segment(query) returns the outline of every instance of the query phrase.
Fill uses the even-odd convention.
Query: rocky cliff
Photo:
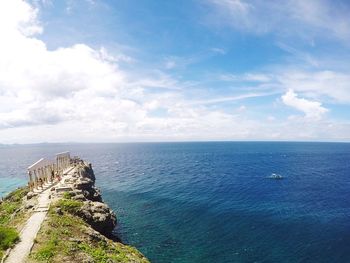
[[[28,262],[83,262],[87,263],[100,262],[149,262],[138,250],[134,248],[115,241],[117,239],[111,234],[117,223],[116,216],[109,206],[103,202],[100,191],[95,186],[95,176],[91,165],[80,160],[76,160],[74,169],[69,176],[63,176],[61,182],[54,188],[52,188],[52,203],[46,219],[39,232],[34,245]]]
[[[53,198],[62,198],[80,201],[83,205],[73,214],[81,218],[94,229],[106,236],[112,236],[112,232],[117,223],[116,216],[109,206],[102,201],[102,197],[99,189],[95,187],[95,176],[91,165],[81,161],[75,163],[74,173],[70,177],[62,179],[65,190],[64,192],[60,192],[53,194]],[[52,188],[53,192],[59,190],[59,188]]]

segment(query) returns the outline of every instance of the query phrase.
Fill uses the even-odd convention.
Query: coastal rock
[[[90,241],[98,241],[96,242],[104,241],[105,239],[105,237],[95,230],[91,228],[86,228],[85,232],[87,235]]]
[[[80,217],[94,229],[102,234],[109,237],[116,225],[116,216],[109,206],[103,202],[100,190],[95,187],[95,176],[91,166],[92,165],[81,160],[77,160],[75,164],[74,174],[64,179],[64,185],[62,186],[67,194],[59,195],[63,197],[77,201],[81,201],[83,205],[78,210],[74,212],[75,215]],[[67,190],[69,186],[70,190]]]
[[[83,205],[78,213],[78,215],[94,229],[103,234],[108,235],[112,232],[116,225],[116,217],[113,211],[106,204],[101,202],[85,201]]]
[[[78,189],[72,189],[74,190],[69,193],[73,196],[83,194],[83,191]]]
[[[32,192],[28,192],[26,196],[27,201],[28,200],[38,195],[37,194],[37,193]]]
[[[71,199],[81,201],[86,201],[86,198],[83,194],[79,194],[71,197],[73,198]]]
[[[74,199],[78,200],[82,200],[86,199],[88,200],[102,202],[102,199],[100,191],[94,186],[95,180],[94,182],[95,178],[93,172],[91,172],[89,166],[88,168],[88,172],[84,169],[88,166],[81,166],[77,168],[77,173],[76,173],[78,177],[71,179],[73,182],[73,191],[70,192]],[[81,174],[81,177],[78,176]]]
[[[95,184],[95,176],[90,162],[89,164],[85,164],[81,170],[80,173],[83,178],[87,178],[91,179]]]
[[[102,202],[102,197],[99,189],[98,189],[94,187],[90,188],[92,189],[88,189],[83,192],[84,196],[89,200],[93,201]]]
[[[91,189],[94,185],[94,181],[93,181],[89,178],[78,178],[80,179],[76,180],[73,186],[74,186],[74,188],[81,190],[86,190]]]
[[[56,208],[55,211],[58,215],[63,215],[63,212],[61,208]]]
[[[29,209],[33,208],[36,204],[36,201],[34,200],[29,200],[31,201],[27,201],[25,204],[24,208],[28,210]]]

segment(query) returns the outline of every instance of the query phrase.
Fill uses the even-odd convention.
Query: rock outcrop
[[[105,235],[110,235],[116,225],[116,217],[112,210],[106,204],[102,202],[98,202],[86,201],[77,214],[86,222],[93,227],[92,228]]]
[[[62,180],[62,185],[68,190],[60,194],[73,200],[81,201],[84,204],[74,214],[80,217],[94,229],[106,236],[110,236],[117,223],[116,216],[109,206],[103,202],[100,190],[95,185],[95,176],[91,164],[85,162],[81,160],[77,160],[75,163],[74,172],[69,178],[63,177]]]

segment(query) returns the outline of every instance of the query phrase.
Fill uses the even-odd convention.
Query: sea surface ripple
[[[118,144],[52,144],[0,146],[0,195],[4,195],[16,187],[26,183],[25,168],[40,158],[68,150],[92,163],[97,177],[97,185],[101,188],[104,200],[116,211],[119,224],[115,232],[125,242],[135,246],[145,254],[154,263],[215,262],[219,263],[234,262],[350,262],[350,143],[254,142],[199,142],[197,143],[140,143]],[[276,180],[269,178],[273,173],[282,175],[283,179]]]

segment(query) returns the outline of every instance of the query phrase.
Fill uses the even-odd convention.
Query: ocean
[[[42,157],[52,157],[56,152],[68,151],[92,163],[97,178],[96,185],[101,188],[104,200],[113,208],[117,215],[118,225],[115,232],[123,241],[136,247],[154,263],[184,263],[269,262],[350,262],[350,143],[258,142],[194,142],[192,143],[137,143],[115,144],[49,144],[0,146],[0,196],[4,195],[18,186],[27,184],[26,167]],[[273,174],[280,175],[284,178],[279,180],[269,178]]]

